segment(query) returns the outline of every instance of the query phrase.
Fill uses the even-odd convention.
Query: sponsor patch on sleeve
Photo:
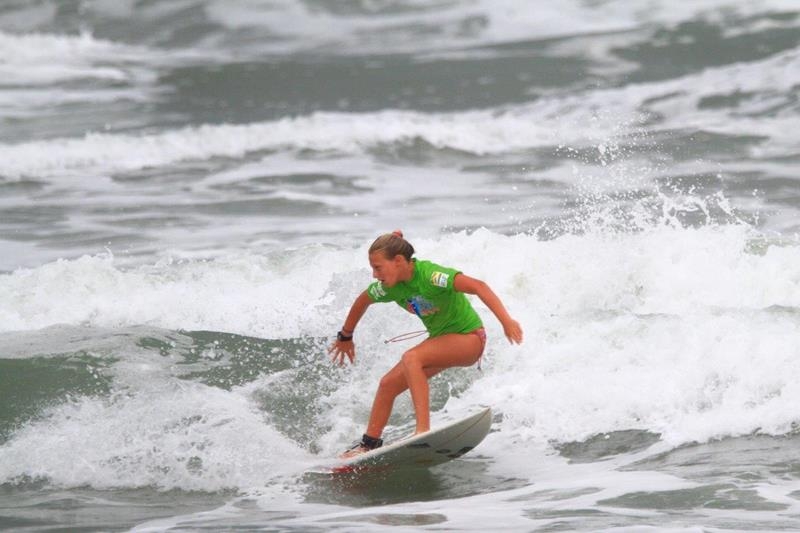
[[[386,295],[385,290],[380,282],[377,282],[369,287],[369,292],[373,299],[378,299]]]
[[[431,283],[436,286],[440,287],[445,288],[447,287],[449,278],[449,274],[436,271],[431,276]]]

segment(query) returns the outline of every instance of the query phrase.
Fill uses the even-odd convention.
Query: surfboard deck
[[[425,468],[437,465],[460,457],[474,448],[485,438],[491,428],[492,414],[491,409],[487,407],[475,413],[422,434],[412,436],[395,441],[376,449],[347,459],[343,459],[330,470],[335,473],[345,473],[366,469],[370,470],[387,468]]]

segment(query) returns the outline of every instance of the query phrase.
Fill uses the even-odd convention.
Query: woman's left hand
[[[520,325],[517,321],[512,319],[508,319],[507,321],[503,323],[504,332],[509,341],[513,344],[521,344],[523,340],[523,333],[522,329]]]

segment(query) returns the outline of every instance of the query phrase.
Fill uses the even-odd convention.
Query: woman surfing
[[[421,319],[430,337],[403,353],[399,362],[381,378],[374,400],[368,424],[360,442],[341,456],[350,457],[380,447],[383,443],[381,436],[390,416],[395,398],[406,389],[410,390],[416,418],[415,434],[430,431],[429,390],[428,379],[447,368],[471,366],[480,360],[486,344],[486,334],[481,320],[465,295],[477,295],[499,320],[509,341],[518,344],[523,341],[523,332],[518,322],[511,318],[500,299],[485,282],[465,275],[458,270],[413,257],[414,248],[403,236],[400,230],[377,237],[369,249],[369,261],[375,281],[356,298],[334,343],[329,350],[333,361],[343,365],[346,357],[352,364],[355,359],[354,330],[369,306],[374,303],[394,302]]]

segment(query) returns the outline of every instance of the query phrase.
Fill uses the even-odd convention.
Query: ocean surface
[[[799,531],[800,520],[800,4],[795,0],[564,0],[556,3],[501,0],[3,0],[0,4],[0,531],[68,531],[614,531],[657,532]],[[434,469],[359,476],[329,476],[312,473],[361,436],[378,379],[414,341],[387,344],[382,341],[420,327],[396,306],[372,306],[358,327],[356,365],[334,367],[325,352],[355,297],[371,280],[366,251],[374,237],[400,227],[421,256],[488,281],[526,331],[524,345],[511,346],[491,313],[475,298],[490,337],[482,368],[453,369],[432,380],[433,425],[490,405],[495,413],[491,434],[472,454]],[[410,399],[401,396],[388,430],[397,436],[414,426]]]

